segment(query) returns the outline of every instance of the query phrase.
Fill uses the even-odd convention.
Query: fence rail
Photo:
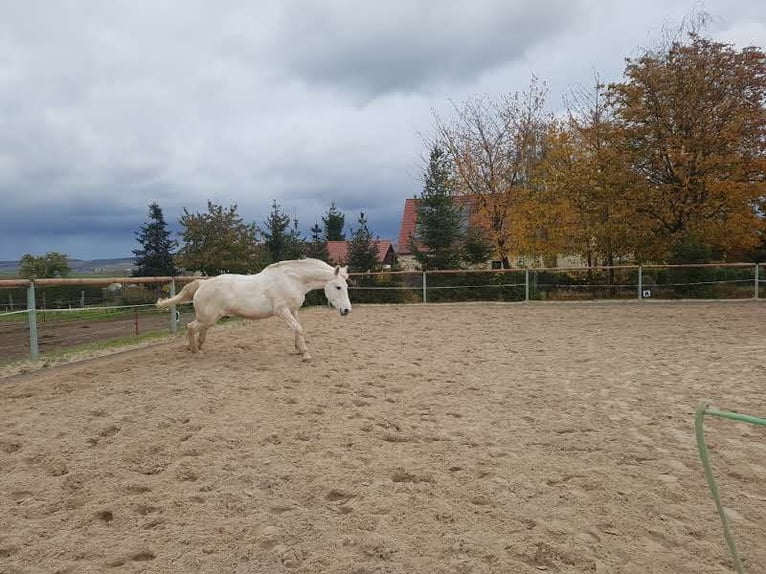
[[[766,278],[757,263],[721,263],[723,264],[615,266],[609,267],[424,271],[404,271],[351,274],[349,286],[353,303],[434,303],[450,301],[505,301],[520,302],[557,300],[666,299],[758,299],[766,297]],[[195,279],[189,276],[163,277],[72,278],[16,279],[0,279],[0,361],[8,359],[2,342],[20,335],[22,322],[28,338],[28,356],[37,361],[40,355],[38,328],[66,321],[65,316],[97,322],[113,312],[108,318],[122,317],[130,325],[125,329],[138,335],[140,319],[146,326],[142,329],[157,328],[161,317],[169,332],[176,332],[181,319],[176,309],[172,307],[169,319],[152,307],[158,296],[174,296],[177,285]],[[320,291],[307,295],[306,305],[321,305],[326,303]]]

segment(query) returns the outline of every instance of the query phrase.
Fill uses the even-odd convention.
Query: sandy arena
[[[292,352],[292,335],[277,319],[220,326],[210,331],[205,351],[196,357],[184,350],[185,339],[0,380],[0,573],[351,573],[355,574],[504,573],[731,573],[733,569],[697,455],[692,413],[703,398],[719,407],[760,416],[766,415],[766,304],[757,302],[647,303],[501,304],[358,306],[348,318],[323,308],[301,312],[314,362],[306,365]],[[766,428],[709,418],[706,427],[717,476],[748,573],[766,572]]]

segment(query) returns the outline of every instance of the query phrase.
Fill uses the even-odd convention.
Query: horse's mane
[[[325,270],[331,270],[334,268],[327,263],[321,260],[313,258],[303,258],[305,259],[285,260],[270,264],[265,269],[281,268],[286,267],[319,267]]]

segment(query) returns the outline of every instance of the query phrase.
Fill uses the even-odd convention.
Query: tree
[[[309,257],[319,259],[324,261],[328,261],[329,255],[327,244],[323,237],[323,229],[319,225],[317,221],[311,229],[311,241],[306,246],[306,256]]]
[[[285,251],[285,259],[299,259],[306,256],[306,243],[299,229],[297,218],[294,218],[292,227],[287,235],[287,239]]]
[[[239,215],[235,204],[226,209],[208,200],[208,213],[189,213],[185,207],[180,222],[183,228],[181,235],[184,243],[176,257],[177,262],[188,271],[200,271],[207,275],[216,275],[223,272],[236,273],[253,273],[265,267],[265,255],[258,241],[258,229],[254,223],[246,224]]]
[[[324,235],[325,241],[345,241],[345,236],[343,232],[345,222],[345,215],[337,209],[334,202],[332,202],[330,207],[326,213],[322,218],[324,229]]]
[[[132,276],[174,276],[179,274],[174,262],[173,249],[177,247],[177,242],[170,239],[170,232],[167,227],[161,208],[155,201],[149,204],[149,221],[140,227],[140,231],[135,233],[136,238],[141,247],[132,251],[135,256],[135,263],[136,267]]]
[[[766,200],[766,57],[761,49],[751,47],[738,51],[731,45],[703,38],[693,29],[684,41],[676,39],[657,50],[644,52],[639,58],[627,60],[624,81],[609,87],[610,101],[625,131],[627,159],[641,182],[633,191],[636,208],[635,217],[648,229],[647,238],[653,259],[668,260],[679,245],[702,242],[715,251],[725,253],[748,249],[758,244],[764,221],[758,218]]]
[[[534,174],[545,152],[545,134],[548,120],[543,111],[548,89],[533,78],[528,91],[509,95],[497,99],[473,98],[455,107],[456,118],[451,124],[435,117],[438,142],[443,146],[454,166],[457,193],[473,196],[476,202],[475,223],[485,229],[504,267],[508,266],[511,252],[522,253],[529,250],[527,240],[534,239],[539,230],[528,225],[535,222],[520,215],[523,207],[534,190]]]
[[[463,209],[455,201],[452,193],[454,188],[449,161],[445,153],[438,145],[434,145],[431,149],[428,165],[424,174],[425,184],[417,206],[415,235],[410,240],[410,247],[417,261],[423,269],[455,269],[460,267],[461,259],[461,239],[463,231],[462,227],[464,218]]]
[[[762,264],[766,262],[766,234],[764,234],[762,240],[756,247],[745,254],[745,258],[756,263]]]
[[[287,230],[290,224],[290,217],[282,211],[276,200],[273,200],[271,213],[265,222],[265,228],[263,232],[266,249],[272,262],[276,262],[281,260],[290,258],[288,255],[288,248],[290,241],[289,234]]]
[[[348,253],[348,266],[351,272],[363,272],[372,271],[376,269],[378,265],[378,252],[377,247],[372,238],[372,233],[370,232],[365,214],[362,211],[358,220],[359,226],[356,230],[352,230],[352,235],[349,246]]]
[[[35,256],[31,254],[27,254],[23,255],[20,261],[19,276],[26,279],[65,277],[69,274],[71,270],[68,264],[68,255],[57,252],[49,252],[42,256]]]
[[[547,222],[546,228],[556,231],[550,239],[556,251],[579,255],[585,259],[589,267],[602,264],[614,265],[616,258],[631,255],[640,258],[640,227],[632,215],[635,206],[628,192],[635,183],[624,153],[625,144],[619,124],[606,103],[605,86],[596,78],[594,90],[574,89],[568,107],[568,119],[551,123],[547,143],[547,152],[541,167],[541,176],[545,182],[545,190],[548,201],[537,206],[537,211]]]

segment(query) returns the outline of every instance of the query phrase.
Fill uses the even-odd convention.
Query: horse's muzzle
[[[344,309],[340,309],[340,312],[341,316],[345,316],[349,314],[351,311],[351,310],[347,308],[342,308]]]

